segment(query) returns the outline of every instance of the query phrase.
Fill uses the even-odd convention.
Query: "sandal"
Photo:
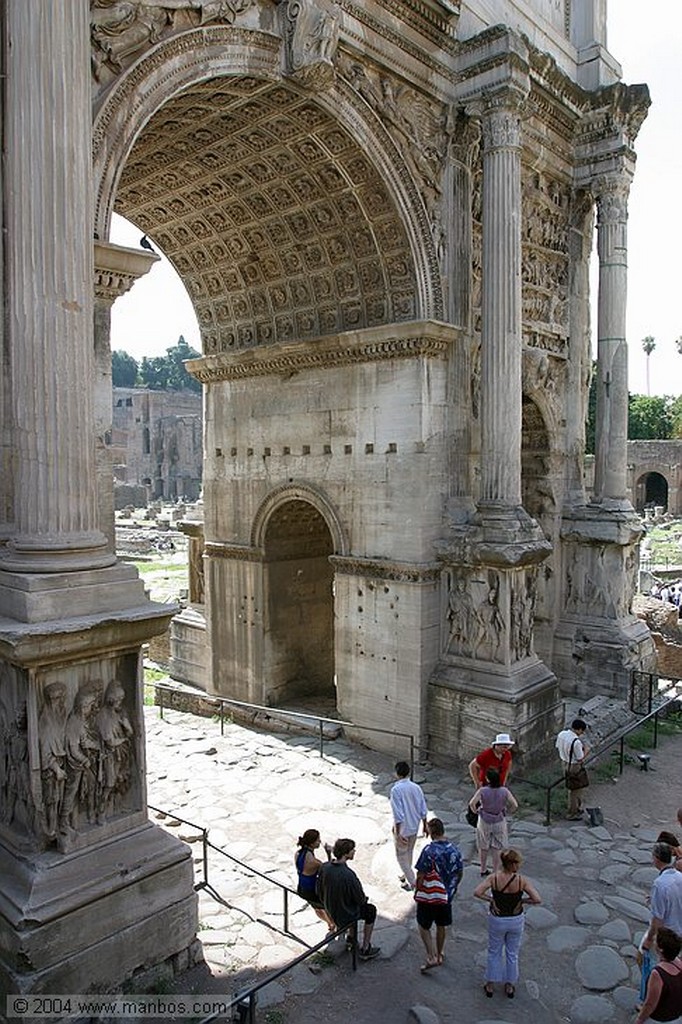
[[[492,983],[486,982],[483,987],[486,997],[491,998],[493,997],[493,992]]]
[[[424,974],[430,970],[440,965],[437,961],[429,962],[428,961],[422,965],[420,969],[421,973]]]
[[[505,983],[505,993],[508,998],[513,999],[515,995],[515,986],[510,983]]]

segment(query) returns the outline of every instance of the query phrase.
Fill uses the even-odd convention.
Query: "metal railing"
[[[610,736],[600,747],[588,755],[583,762],[586,766],[598,763],[608,751],[617,745],[619,746],[619,775],[623,774],[625,755],[625,742],[628,735],[639,730],[649,721],[653,719],[653,734],[652,747],[656,750],[658,742],[658,726],[659,716],[668,710],[671,705],[679,701],[678,695],[674,694],[666,699],[658,706],[649,710],[634,722]],[[515,776],[514,782],[545,790],[545,825],[549,826],[551,822],[551,804],[552,792],[556,787],[565,785],[565,773],[548,783]]]
[[[326,935],[323,940],[311,947],[289,929],[289,896],[293,895],[305,902],[294,889],[251,866],[208,840],[209,828],[184,818],[172,811],[148,804],[149,810],[195,829],[201,836],[202,847],[201,870],[202,876],[194,886],[195,891],[205,891],[215,900],[225,906],[230,906],[209,880],[209,849],[220,854],[245,871],[279,888],[283,896],[283,933],[307,948],[304,952],[272,974],[240,991],[218,1011],[202,1019],[198,1024],[209,1024],[225,1016],[225,1011],[237,1008],[239,1015],[237,1019],[245,1024],[255,1024],[255,1012],[258,991],[277,980],[292,969],[320,951],[331,942],[343,935],[351,928],[357,928],[359,919]],[[357,970],[357,935],[353,930],[349,943],[353,971]]]
[[[410,777],[413,777],[416,745],[414,734],[403,733],[394,730],[357,724],[349,721],[270,706],[265,706],[212,694],[183,690],[161,682],[149,683],[159,694],[159,714],[162,719],[166,705],[163,699],[164,692],[169,692],[175,696],[195,698],[207,703],[212,703],[219,706],[219,717],[221,736],[224,736],[225,714],[225,706],[231,706],[241,709],[263,713],[266,720],[281,716],[318,723],[319,731],[319,755],[324,758],[324,725],[329,724],[358,731],[363,731],[408,740],[409,752]]]

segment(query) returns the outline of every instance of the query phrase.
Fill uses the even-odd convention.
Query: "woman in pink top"
[[[498,871],[500,864],[500,851],[508,846],[508,838],[506,814],[508,810],[513,812],[519,805],[507,787],[500,785],[500,773],[495,769],[488,769],[486,776],[487,784],[477,789],[469,804],[470,809],[478,813],[477,842],[481,864],[481,878],[491,873],[487,868],[488,851],[492,854],[493,870]]]

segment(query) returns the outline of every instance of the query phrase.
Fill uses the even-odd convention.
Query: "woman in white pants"
[[[518,873],[522,859],[520,854],[511,848],[500,852],[501,868],[482,881],[474,891],[473,896],[490,903],[487,964],[484,990],[487,997],[493,997],[493,983],[503,982],[506,996],[513,999],[519,974],[518,961],[525,923],[523,909],[523,903],[541,904],[541,898],[532,883]]]

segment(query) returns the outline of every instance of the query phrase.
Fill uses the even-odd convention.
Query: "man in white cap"
[[[508,733],[500,733],[495,738],[491,746],[478,754],[469,764],[469,772],[476,789],[486,785],[487,770],[493,768],[499,773],[501,786],[505,785],[511,770],[512,756],[511,749],[515,743]]]

